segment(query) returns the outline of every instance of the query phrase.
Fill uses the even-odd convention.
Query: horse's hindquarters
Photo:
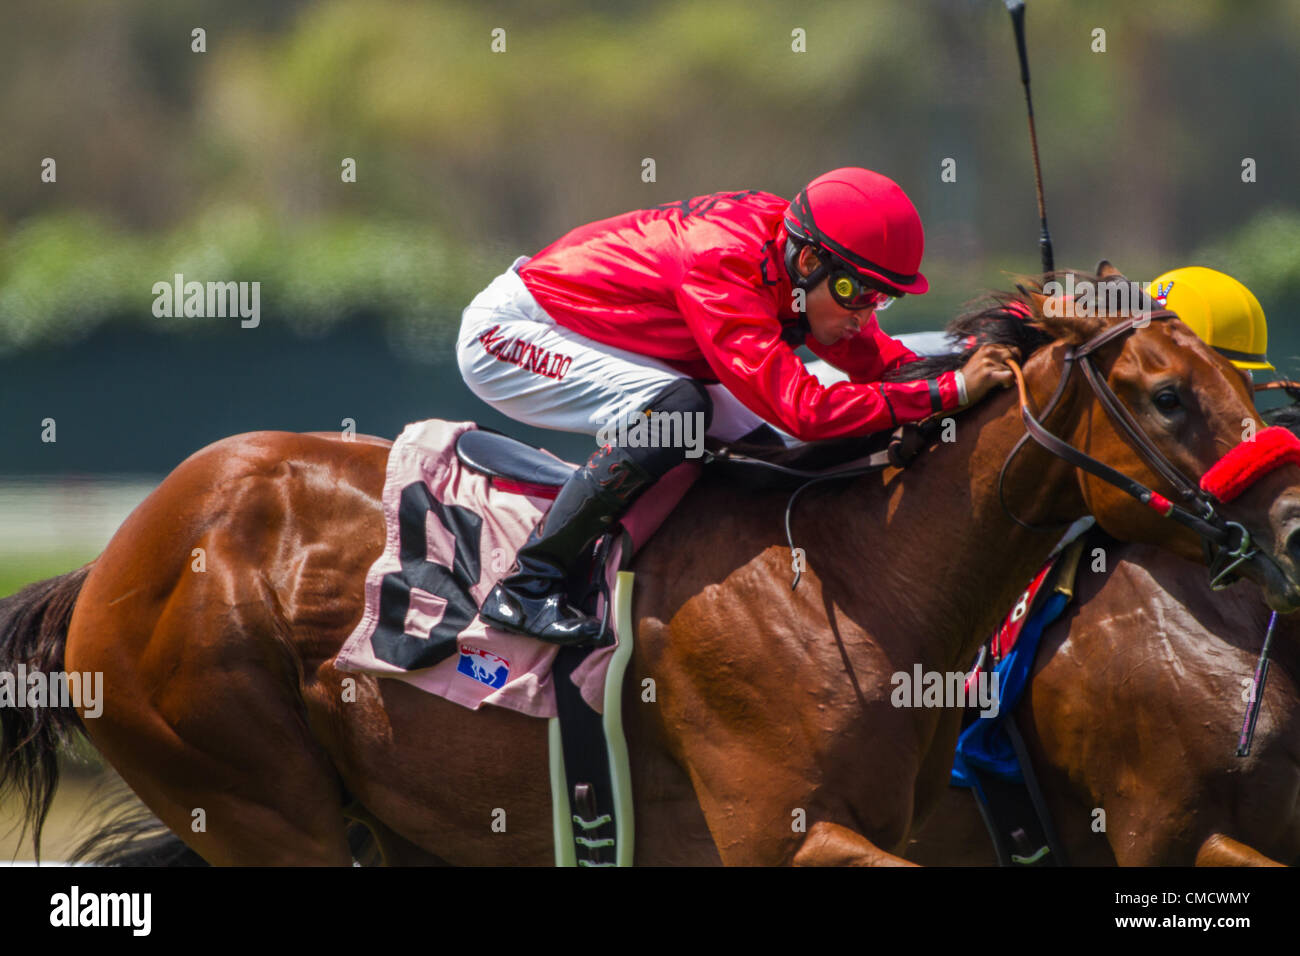
[[[304,717],[301,693],[311,679],[303,651],[323,652],[317,640],[346,625],[350,603],[359,611],[359,590],[337,586],[331,599],[314,590],[310,566],[326,540],[334,537],[361,551],[373,548],[378,488],[367,502],[365,483],[354,480],[368,468],[382,481],[383,449],[280,433],[260,433],[221,441],[184,461],[126,520],[87,579],[68,633],[67,667],[103,674],[103,714],[85,719],[89,736],[155,814],[209,862],[240,864],[347,864],[351,862],[339,809],[343,797],[337,774]],[[291,621],[306,613],[321,627],[296,631]],[[353,558],[364,574],[365,556]]]

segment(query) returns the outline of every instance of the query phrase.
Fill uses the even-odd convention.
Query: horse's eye
[[[1154,397],[1153,400],[1157,408],[1163,412],[1170,412],[1182,406],[1177,392],[1172,388],[1166,388],[1157,393]]]

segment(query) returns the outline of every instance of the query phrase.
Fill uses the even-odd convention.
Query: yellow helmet
[[[1203,267],[1192,266],[1166,272],[1151,283],[1151,295],[1157,304],[1172,311],[1204,341],[1225,356],[1240,370],[1274,369],[1266,359],[1267,323],[1261,305],[1247,287],[1227,274]]]

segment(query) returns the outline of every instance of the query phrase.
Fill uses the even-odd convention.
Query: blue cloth
[[[999,679],[999,708],[996,717],[978,717],[959,736],[951,779],[953,786],[970,787],[976,785],[976,779],[970,768],[975,767],[1013,782],[1023,782],[1023,776],[1013,745],[1003,725],[1003,716],[1012,713],[1029,682],[1031,670],[1043,632],[1047,625],[1059,617],[1069,600],[1065,594],[1053,593],[1025,625],[1011,652],[1003,659],[996,669]]]

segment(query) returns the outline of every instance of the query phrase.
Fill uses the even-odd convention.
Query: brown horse
[[[1077,605],[1044,633],[1032,682],[1014,712],[1068,861],[1084,865],[1263,865],[1300,860],[1300,620],[1279,618],[1257,732],[1249,758],[1234,756],[1246,701],[1269,615],[1254,589],[1242,585],[1217,594],[1206,589],[1203,570],[1149,546],[1126,545],[1109,552],[1107,574],[1081,567]],[[914,840],[907,858],[931,865],[997,865],[988,836],[969,790],[953,788]]]
[[[395,681],[360,678],[353,702],[331,660],[360,617],[365,572],[381,551],[384,533],[380,503],[387,444],[281,433],[253,433],[220,441],[184,461],[129,517],[93,566],[21,591],[0,608],[0,661],[104,673],[104,715],[81,721],[93,742],[155,814],[207,861],[218,864],[348,864],[347,817],[370,825],[387,862],[548,863],[553,857],[545,723],[492,707],[475,713]],[[957,730],[952,709],[892,706],[891,674],[959,671],[1025,579],[1044,561],[1052,539],[1012,523],[999,503],[999,470],[1024,430],[1014,397],[1003,392],[962,417],[956,441],[939,441],[913,467],[855,479],[807,500],[794,525],[810,566],[791,593],[789,553],[781,540],[782,493],[743,497],[718,474],[706,475],[637,558],[637,643],[628,679],[646,692],[628,695],[624,716],[632,759],[639,861],[654,864],[897,864],[914,822],[943,795]],[[1040,408],[1061,380],[1068,348],[1125,326],[1093,354],[1098,366],[1155,447],[1187,474],[1200,475],[1242,438],[1243,420],[1258,422],[1246,384],[1230,365],[1175,319],[1139,327],[1105,318],[1045,318],[1040,295],[1016,296],[1037,328],[1000,302],[965,320],[960,329],[1020,347],[1029,394]],[[1089,474],[1030,445],[1007,469],[1005,504],[1023,521],[1051,523],[1092,513],[1107,530],[1194,557],[1201,552],[1196,536]],[[1290,464],[1267,474],[1221,512],[1247,529],[1260,550],[1243,570],[1281,611],[1300,607],[1300,468]],[[1105,414],[1081,374],[1070,377],[1045,423],[1075,446],[1151,487],[1173,493]],[[39,824],[58,733],[78,720],[66,711],[7,710],[0,768],[26,789],[30,819]],[[1173,413],[1155,402],[1172,389],[1181,399]]]
[[[1149,546],[1129,544],[1105,548],[1105,568],[1081,564],[1075,603],[1044,632],[1031,684],[1014,712],[1068,861],[1088,865],[1271,865],[1300,858],[1300,619],[1279,617],[1254,745],[1247,759],[1234,754],[1269,614],[1253,587],[1239,586],[1218,593],[1207,589],[1202,569]],[[970,791],[953,787],[909,848],[907,858],[933,865],[993,865],[997,861]],[[1300,413],[1295,406],[1264,416],[1276,423],[1300,429]]]

